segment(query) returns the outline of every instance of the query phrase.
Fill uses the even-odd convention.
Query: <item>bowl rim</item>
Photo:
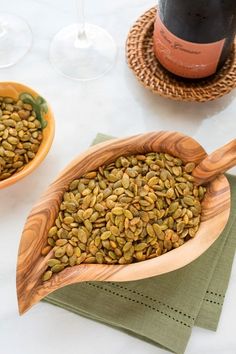
[[[42,131],[42,132],[47,129],[48,133],[47,137],[43,137],[39,150],[36,155],[35,158],[25,165],[23,169],[9,177],[4,180],[0,181],[0,190],[5,188],[14,184],[25,177],[33,172],[41,163],[46,157],[51,147],[55,134],[55,122],[54,115],[52,111],[51,107],[47,100],[48,111],[46,115],[47,125]],[[0,85],[12,85],[10,86],[21,88],[27,92],[37,96],[41,96],[40,94],[29,86],[19,82],[9,81],[1,81]]]

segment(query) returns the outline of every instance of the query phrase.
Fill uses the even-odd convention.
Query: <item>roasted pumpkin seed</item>
[[[196,164],[190,162],[185,165],[181,160],[168,154],[158,153],[149,153],[144,155],[129,156],[125,157],[121,156],[107,166],[101,166],[95,171],[91,171],[71,182],[68,191],[64,193],[58,216],[48,233],[47,245],[43,248],[42,253],[43,257],[52,251],[52,258],[48,260],[48,267],[42,277],[43,281],[49,280],[53,273],[61,271],[66,267],[86,263],[128,264],[132,262],[138,262],[156,257],[180,246],[189,239],[195,236],[200,223],[201,203],[206,191],[205,187],[195,187],[191,173]],[[7,144],[13,143],[17,141],[8,138]],[[2,129],[0,124],[0,135]],[[0,158],[2,153],[0,148]]]
[[[8,178],[15,173],[20,171],[30,160],[34,159],[43,138],[41,123],[36,117],[36,113],[29,104],[24,104],[20,99],[18,100],[6,97],[0,97],[0,158],[0,181]],[[8,99],[12,102],[7,103]]]

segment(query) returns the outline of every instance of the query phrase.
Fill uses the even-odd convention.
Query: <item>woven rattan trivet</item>
[[[162,96],[175,100],[204,102],[216,99],[228,93],[236,87],[236,43],[234,46],[230,56],[227,60],[222,68],[214,75],[205,79],[199,79],[195,81],[186,80],[178,78],[165,70],[160,64],[156,58],[153,51],[153,31],[156,12],[156,7],[153,7],[142,15],[137,21],[131,29],[128,36],[126,46],[126,52],[128,64],[135,74],[138,79],[145,87]]]

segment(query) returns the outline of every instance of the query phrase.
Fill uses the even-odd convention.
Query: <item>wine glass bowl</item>
[[[111,69],[114,63],[116,55],[116,46],[112,38],[105,30],[98,26],[85,23],[85,32],[80,32],[80,24],[73,24],[64,28],[55,35],[50,47],[50,61],[57,71],[70,78],[83,81],[92,80],[98,78],[103,75]]]
[[[79,9],[78,14],[79,18],[78,22],[70,25],[62,29],[56,34],[52,40],[49,51],[49,59],[54,68],[61,74],[74,80],[85,81],[96,79],[108,72],[112,67],[115,61],[117,49],[113,39],[109,33],[102,28],[93,24],[86,23],[84,17],[84,4],[83,0],[79,0],[78,5]]]
[[[19,17],[12,14],[4,13],[0,13],[0,68],[4,68],[9,67],[13,65],[19,61],[30,49],[32,44],[32,36],[31,29],[25,21]]]

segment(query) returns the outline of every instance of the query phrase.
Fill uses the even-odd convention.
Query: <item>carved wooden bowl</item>
[[[15,183],[29,174],[44,160],[51,146],[54,137],[54,133],[55,127],[53,114],[50,108],[45,100],[36,92],[32,89],[22,84],[14,82],[0,82],[0,96],[5,97],[9,97],[13,98],[17,100],[20,99],[22,94],[24,95],[25,103],[30,103],[36,106],[38,113],[45,123],[45,127],[43,130],[43,139],[40,146],[38,151],[34,159],[24,166],[22,170],[14,174],[8,178],[0,181],[0,190]]]
[[[176,132],[154,132],[126,138],[111,140],[92,147],[71,162],[68,166],[48,188],[31,212],[26,222],[21,239],[19,250],[17,272],[17,287],[19,311],[22,314],[41,299],[53,291],[66,285],[89,280],[104,281],[124,281],[135,280],[155,276],[175,270],[186,265],[194,260],[207,250],[219,236],[227,222],[230,210],[230,190],[228,180],[220,172],[226,169],[222,167],[222,160],[217,151],[208,157],[202,146],[192,138]],[[180,247],[153,259],[127,265],[82,264],[67,268],[61,272],[53,275],[49,281],[43,282],[41,278],[47,266],[47,261],[52,255],[52,251],[45,257],[41,257],[41,250],[47,243],[47,235],[56,218],[59,211],[59,207],[63,194],[72,180],[81,176],[86,172],[96,169],[101,165],[109,163],[121,155],[142,154],[152,151],[165,152],[181,158],[185,163],[194,162],[198,165],[193,172],[197,184],[213,180],[206,184],[207,191],[202,204],[202,217],[200,227],[195,237]],[[226,167],[232,164],[232,159],[226,154],[228,163]],[[227,145],[225,151],[231,150]],[[216,171],[212,171],[216,167]]]

